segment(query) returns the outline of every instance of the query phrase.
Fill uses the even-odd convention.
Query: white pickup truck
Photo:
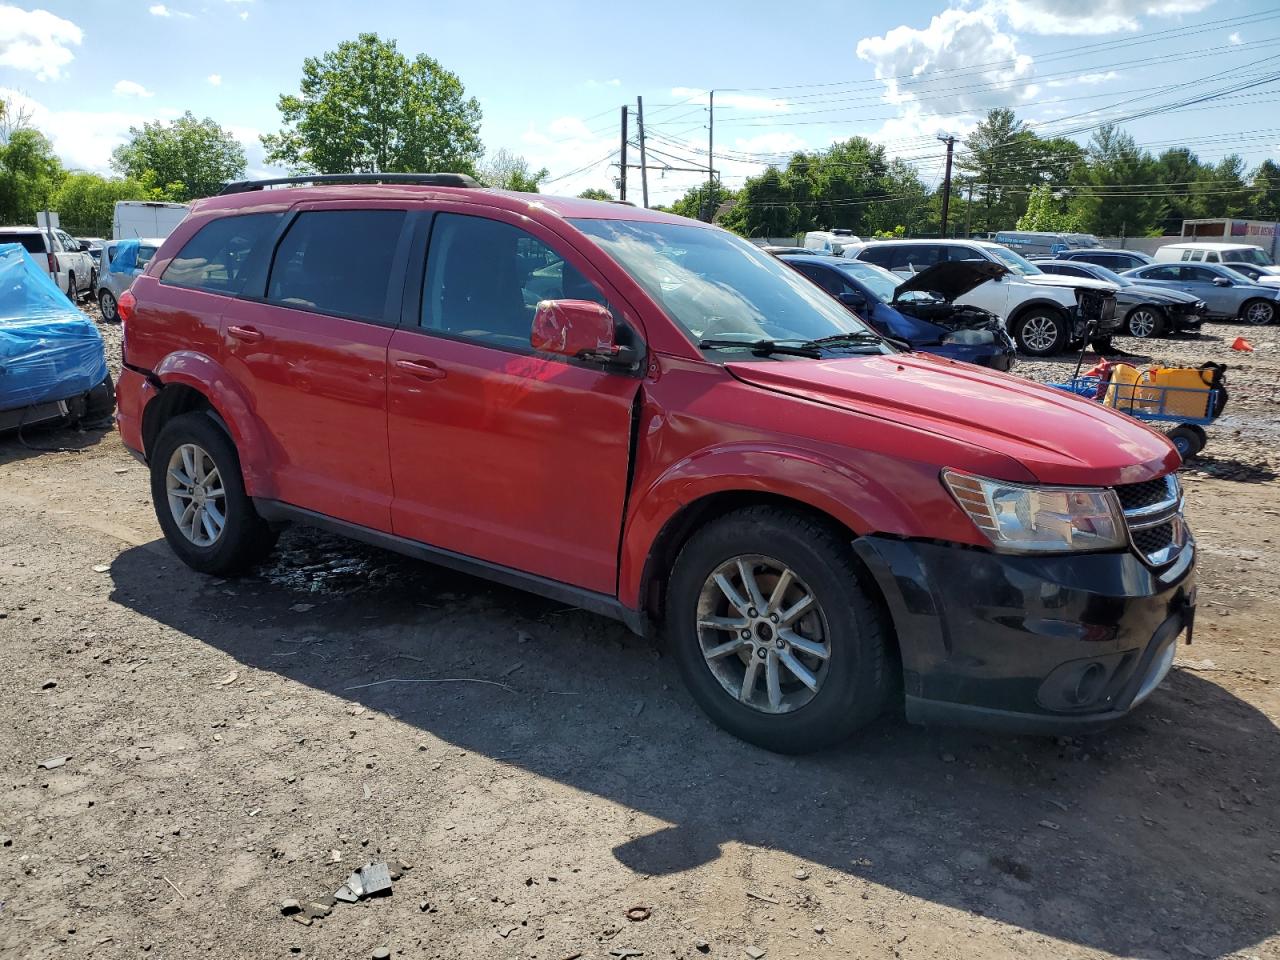
[[[81,244],[61,229],[46,230],[35,226],[0,226],[0,244],[17,243],[23,246],[41,268],[45,269],[61,290],[72,300],[93,296],[96,284],[97,269],[91,255],[82,249]]]

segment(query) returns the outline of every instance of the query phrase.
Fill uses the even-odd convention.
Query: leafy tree
[[[974,182],[975,208],[972,212],[972,228],[990,231],[1005,228],[1019,217],[1025,204],[1024,169],[1029,159],[1035,156],[1035,147],[1038,140],[1014,114],[1010,109],[992,109],[964,141],[965,150],[958,156],[957,167]]]
[[[582,199],[609,201],[614,199],[613,194],[605,190],[598,188],[589,188],[579,193],[578,197]]]
[[[1203,203],[1193,189],[1195,183],[1205,178],[1208,169],[1190,149],[1183,147],[1166,149],[1155,160],[1155,181],[1160,183],[1165,192],[1158,226],[1165,235],[1179,234],[1182,220],[1204,217]]]
[[[1258,219],[1280,221],[1280,165],[1270,159],[1265,159],[1253,173],[1251,182],[1252,192],[1250,198],[1250,217]]]
[[[0,141],[0,223],[21,223],[34,224],[37,212],[48,208],[50,199],[63,174],[61,165],[54,153],[50,142],[38,131],[24,126],[6,132],[4,139]]]
[[[52,196],[49,207],[58,212],[64,229],[71,233],[99,236],[109,236],[113,220],[115,202],[123,200],[142,200],[157,199],[160,191],[134,179],[107,179],[92,173],[77,172],[66,175]]]
[[[353,172],[473,172],[482,155],[479,129],[481,116],[479,102],[467,96],[460,78],[423,53],[411,60],[399,52],[394,40],[383,40],[373,33],[364,33],[321,56],[305,59],[299,94],[282,94],[277,101],[284,125],[279,132],[261,137],[269,162],[282,164],[300,172],[340,173]]]
[[[748,179],[741,190],[736,204],[720,221],[722,225],[744,236],[753,237],[781,237],[796,234],[800,227],[800,209],[794,204],[792,184],[782,171],[770,165],[761,175]]]
[[[1067,211],[1066,206],[1048,184],[1042,184],[1032,190],[1028,200],[1026,212],[1018,219],[1015,227],[1019,230],[1046,232],[1082,232],[1077,215]]]
[[[1217,165],[1203,169],[1201,180],[1193,189],[1205,217],[1240,217],[1248,210],[1249,190],[1246,181],[1244,162],[1237,154],[1225,156]]]
[[[531,173],[526,159],[503,148],[487,158],[480,166],[477,178],[485,185],[493,188],[532,193],[537,193],[542,182],[549,178],[550,174],[546,167]]]
[[[130,128],[130,140],[113,151],[111,165],[115,171],[136,181],[146,180],[163,185],[167,195],[180,202],[216,194],[226,182],[242,178],[247,167],[243,148],[233,135],[210,118],[198,120],[188,111],[171,123],[157,121]]]
[[[710,223],[722,204],[734,199],[735,194],[717,181],[708,181],[696,187],[691,188],[681,197],[670,205],[668,211],[677,215]]]
[[[1152,196],[1149,184],[1156,180],[1157,165],[1148,152],[1139,149],[1133,137],[1112,125],[1104,125],[1095,132],[1086,151],[1086,161],[1078,170],[1074,180],[1078,186],[1078,193],[1072,204],[1072,210],[1089,232],[1102,236],[1143,236],[1156,232],[1162,205],[1158,197]]]

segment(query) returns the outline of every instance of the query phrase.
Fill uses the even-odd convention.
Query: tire
[[[1167,436],[1178,451],[1184,462],[1199,453],[1203,448],[1207,439],[1206,435],[1202,429],[1196,425],[1182,424],[1169,431]]]
[[[1163,312],[1158,308],[1143,303],[1131,311],[1126,317],[1125,324],[1128,334],[1133,337],[1147,339],[1161,336],[1166,332],[1168,325]]]
[[[1014,339],[1020,351],[1031,356],[1051,356],[1064,351],[1069,339],[1068,323],[1061,315],[1049,309],[1041,308],[1032,308],[1018,319],[1014,332]]]
[[[1247,325],[1262,326],[1270,324],[1276,316],[1276,308],[1274,303],[1266,300],[1257,299],[1246,302],[1241,308],[1240,317]]]
[[[68,272],[67,297],[74,303],[79,300],[79,294],[76,283],[76,278],[74,272]]]
[[[117,301],[116,297],[108,290],[101,290],[98,297],[101,313],[104,321],[113,323],[119,320]]]
[[[232,576],[244,572],[266,557],[274,545],[276,535],[256,511],[244,488],[238,456],[233,442],[220,425],[205,411],[195,411],[175,417],[164,425],[150,454],[152,496],[157,518],[171,547],[182,561],[199,572],[220,576]],[[191,477],[191,460],[183,457],[183,450],[193,458],[193,450],[202,453],[216,470],[222,497],[205,497],[203,484],[196,496],[190,496],[195,485],[187,485],[185,494],[170,497],[170,465],[177,467],[179,475]],[[207,524],[198,524],[197,538],[182,529],[171,503],[190,504],[201,501],[213,507]],[[195,471],[195,475],[213,476],[207,468]],[[218,529],[216,516],[221,516],[224,522]],[[213,527],[217,529],[216,537],[209,534]]]
[[[114,384],[109,372],[105,379],[87,394],[84,420],[90,423],[106,421],[108,424],[116,409],[116,398]]]
[[[681,550],[670,575],[665,633],[691,696],[718,725],[745,741],[779,753],[806,753],[841,741],[882,712],[890,688],[888,629],[862,582],[848,539],[814,519],[783,509],[761,506],[734,511],[698,529]],[[753,606],[741,575],[743,568],[751,573],[764,608]],[[785,613],[807,594],[814,602],[786,627]],[[718,573],[747,608],[742,614],[715,580]],[[775,605],[772,596],[785,570],[793,575]],[[744,640],[739,626],[727,631],[723,624],[735,619],[748,630],[751,640]],[[808,673],[816,691],[788,666],[788,660]],[[735,646],[733,650],[709,657],[706,652]],[[752,669],[749,691],[745,679]]]

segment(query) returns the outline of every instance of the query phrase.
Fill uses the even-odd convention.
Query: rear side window
[[[845,284],[842,278],[833,270],[815,265],[802,264],[796,265],[801,273],[824,289],[828,294],[837,295],[845,291]]]
[[[269,281],[267,299],[273,303],[358,319],[380,321],[386,319],[389,287],[393,263],[406,214],[399,210],[333,210],[301,212],[278,245]]]
[[[0,234],[0,242],[6,243],[15,242],[19,244],[31,254],[45,254],[46,250],[44,237],[39,232],[28,232],[30,233],[6,234]]]
[[[1147,279],[1170,281],[1175,281],[1181,279],[1181,273],[1183,268],[1176,266],[1163,266],[1153,268],[1144,272],[1142,276]]]
[[[249,263],[255,248],[273,232],[281,216],[278,212],[222,217],[207,224],[191,237],[166,268],[161,280],[167,284],[233,295],[241,293],[249,272]]]

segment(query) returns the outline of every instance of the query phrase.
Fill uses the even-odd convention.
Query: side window
[[[1214,251],[1210,251],[1205,254],[1204,258],[1205,262],[1220,263],[1220,257],[1218,253]]]
[[[222,217],[209,222],[191,237],[166,268],[161,281],[167,284],[233,295],[240,293],[247,278],[247,266],[255,246],[269,236],[279,222],[279,212]]]
[[[279,243],[271,269],[266,298],[273,303],[363,320],[382,321],[387,317],[388,294],[393,263],[406,215],[402,210],[329,210],[300,212]]]
[[[858,259],[862,261],[868,262],[879,266],[886,267],[892,262],[893,254],[893,248],[888,248],[881,246],[872,246],[865,249],[859,254]]]
[[[140,246],[138,250],[136,264],[139,270],[145,270],[149,263],[156,253],[157,248],[145,246]]]
[[[1141,276],[1145,279],[1168,281],[1176,281],[1180,279],[1183,268],[1176,266],[1161,266],[1152,268],[1144,272]]]
[[[609,307],[602,293],[562,256],[539,239],[514,226],[482,217],[445,213],[436,216],[429,243],[427,268],[424,284],[421,325],[429,330],[478,340],[496,346],[528,349],[533,317],[539,301],[551,299],[590,300]]]
[[[1187,266],[1182,268],[1182,280],[1191,282],[1210,283],[1219,275],[1207,268],[1199,266]]]
[[[833,271],[819,266],[804,264],[799,269],[804,276],[817,284],[826,292],[833,295],[838,295],[846,290],[846,286],[841,278]]]

